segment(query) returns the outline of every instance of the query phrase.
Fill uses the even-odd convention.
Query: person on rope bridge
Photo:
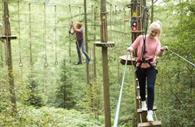
[[[147,111],[147,120],[150,121],[154,121],[153,118],[153,114],[154,94],[154,89],[157,72],[158,72],[156,68],[157,60],[156,62],[157,56],[161,56],[166,49],[167,51],[167,46],[161,47],[160,38],[161,29],[161,25],[160,21],[156,21],[152,23],[151,23],[149,27],[148,34],[138,36],[134,42],[126,49],[132,53],[136,50],[137,52],[136,73],[138,80],[140,88],[141,103],[142,107],[142,111]],[[147,105],[146,102],[146,83],[147,85]]]
[[[81,48],[84,55],[85,55],[87,64],[91,63],[90,62],[90,58],[87,53],[86,50],[86,49],[83,37],[84,32],[83,31],[82,23],[80,22],[73,23],[73,21],[71,24],[71,28],[70,30],[69,33],[74,34],[75,32],[76,36],[76,46],[78,57],[78,62],[76,63],[77,65],[82,64],[81,52],[80,50]],[[72,29],[73,32],[71,32],[71,29]]]

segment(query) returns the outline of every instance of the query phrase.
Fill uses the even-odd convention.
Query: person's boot
[[[141,107],[142,111],[147,111],[147,106],[146,101],[141,101],[141,103],[142,109]]]
[[[91,62],[91,60],[89,58],[87,61],[87,64],[90,64]]]
[[[150,122],[154,121],[153,116],[153,111],[152,110],[148,110],[147,115],[147,121]]]
[[[77,62],[76,65],[82,64],[82,62]]]

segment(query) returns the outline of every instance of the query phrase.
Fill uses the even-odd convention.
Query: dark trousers
[[[147,100],[148,110],[153,110],[154,98],[154,89],[156,77],[157,71],[154,67],[152,67],[145,69],[141,69],[139,66],[136,71],[137,77],[139,82],[140,90],[141,101],[145,101],[146,99],[146,83],[147,85]]]
[[[76,42],[76,46],[78,57],[78,63],[82,63],[81,53],[80,49],[82,49],[82,51],[86,58],[87,62],[87,64],[90,60],[90,59],[86,51],[85,44],[83,41],[84,40],[81,40]]]

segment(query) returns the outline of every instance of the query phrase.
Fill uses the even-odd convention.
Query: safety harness
[[[137,60],[138,65],[139,69],[140,67],[141,69],[143,64],[148,64],[150,68],[151,67],[154,66],[150,63],[153,61],[153,58],[148,60],[145,59],[144,55],[147,53],[146,48],[146,34],[144,38],[143,36],[143,42],[142,51],[142,55],[141,60]],[[147,68],[148,68],[148,67],[147,66]]]
[[[142,56],[141,60],[139,60],[137,61],[138,65],[138,67],[142,68],[143,63],[144,64],[148,64],[150,68],[151,67],[154,66],[150,63],[154,60],[152,59],[146,60],[144,56],[147,52],[146,49],[146,37],[148,26],[148,8],[144,8],[144,12],[142,16],[142,26],[145,26],[145,31],[143,37],[144,35],[143,40],[142,52]],[[147,20],[144,20],[145,19]]]

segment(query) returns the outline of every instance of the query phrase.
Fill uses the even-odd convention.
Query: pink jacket
[[[161,49],[161,44],[159,40],[155,38],[151,39],[153,38],[150,38],[147,34],[145,43],[146,49],[146,53],[144,55],[145,60],[147,60],[152,59],[151,64],[156,65],[156,57],[159,53],[160,55]],[[138,61],[142,60],[142,50],[144,37],[145,36],[141,35],[139,36],[138,36],[131,46],[134,50],[137,49],[137,61]]]

